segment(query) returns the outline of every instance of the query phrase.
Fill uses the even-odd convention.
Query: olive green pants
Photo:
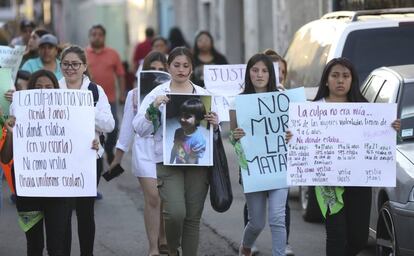
[[[199,231],[200,221],[208,189],[208,168],[195,166],[166,166],[162,164],[157,164],[157,170],[158,186],[163,205],[163,215],[165,223],[165,229],[168,246],[171,252],[177,251],[181,244],[183,256],[197,256],[199,237]]]

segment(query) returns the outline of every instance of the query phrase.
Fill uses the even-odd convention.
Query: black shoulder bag
[[[210,169],[209,177],[210,189],[210,199],[211,205],[214,210],[218,212],[223,212],[227,211],[230,207],[232,203],[233,198],[231,185],[227,160],[223,144],[221,137],[220,130],[214,132],[213,141],[213,165]]]

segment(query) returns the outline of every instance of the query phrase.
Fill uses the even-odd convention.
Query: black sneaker
[[[97,195],[95,199],[96,200],[102,200],[103,198],[103,197],[102,193],[98,192],[97,191]]]

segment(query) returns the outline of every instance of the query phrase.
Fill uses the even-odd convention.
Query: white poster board
[[[13,150],[17,196],[54,197],[69,197],[96,196],[97,177],[96,160],[97,152],[92,148],[92,142],[95,137],[95,114],[92,93],[88,90],[77,90],[48,89],[44,90],[29,90],[15,92],[13,96],[13,113],[16,118],[16,124],[13,133]]]
[[[396,132],[390,124],[396,119],[396,104],[363,103],[291,103],[289,108],[290,124],[289,128],[294,135],[288,145],[288,161],[287,182],[291,185],[357,186],[375,186],[394,187],[396,183]]]
[[[220,122],[226,122],[230,121],[229,114],[230,105],[232,107],[234,101],[234,97],[244,91],[244,87],[246,68],[246,64],[227,64],[225,65],[204,65],[204,83],[206,88],[211,94],[215,96],[214,100]],[[279,80],[279,66],[277,62],[274,65],[275,74],[277,85]]]
[[[244,89],[244,81],[246,69],[246,64],[236,64],[234,65],[204,65],[204,82],[206,89],[214,95],[221,96],[234,96],[240,94]]]

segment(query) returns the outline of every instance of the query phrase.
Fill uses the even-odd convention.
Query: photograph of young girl
[[[213,133],[208,124],[204,119],[204,115],[211,111],[211,96],[189,95],[169,94],[170,101],[167,103],[164,119],[165,126],[164,127],[164,165],[185,165],[208,166],[212,166],[212,145]]]

